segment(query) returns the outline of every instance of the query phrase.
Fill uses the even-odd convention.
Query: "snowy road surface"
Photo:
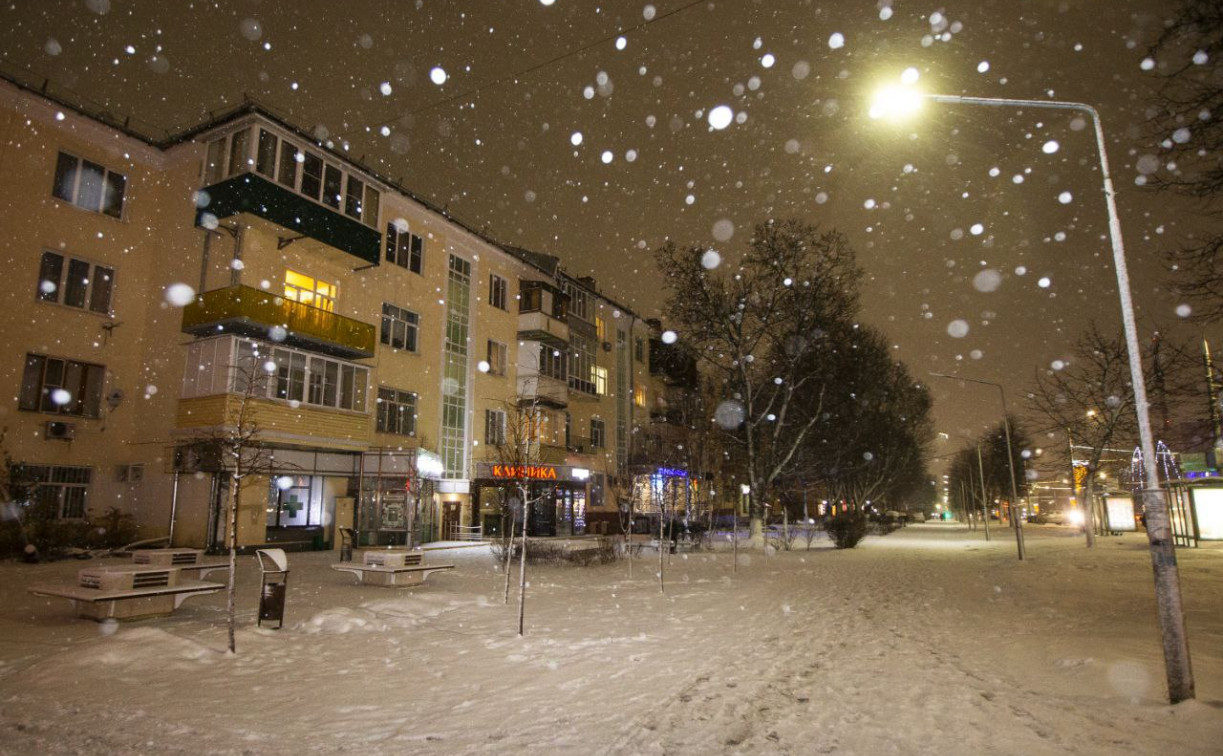
[[[516,603],[502,604],[502,579],[484,548],[444,553],[459,568],[409,590],[363,586],[329,569],[332,553],[293,554],[284,630],[255,628],[258,573],[253,557],[243,557],[239,575],[240,625],[237,656],[225,654],[224,594],[190,599],[173,617],[115,625],[75,619],[66,602],[26,595],[28,583],[72,580],[81,562],[0,567],[0,753],[91,754],[517,754],[964,754],[1223,754],[1223,549],[1181,550],[1182,581],[1198,699],[1167,706],[1149,560],[1141,534],[1108,539],[1091,552],[1067,529],[1049,526],[1028,529],[1029,561],[1015,560],[1013,542],[1000,537],[990,543],[956,525],[933,523],[870,539],[854,551],[835,552],[819,541],[813,551],[742,554],[735,574],[727,552],[672,556],[660,595],[652,557],[636,560],[631,580],[624,565],[530,568],[526,637],[516,637]]]

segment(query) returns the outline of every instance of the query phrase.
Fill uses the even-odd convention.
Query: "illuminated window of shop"
[[[305,304],[330,312],[334,312],[337,293],[337,288],[334,284],[313,278],[288,269],[285,274],[285,298]]]

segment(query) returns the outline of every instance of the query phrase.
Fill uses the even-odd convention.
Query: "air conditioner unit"
[[[602,344],[603,351],[607,352],[611,352],[612,348],[612,344],[608,341],[604,341]]]
[[[47,421],[44,436],[47,439],[60,440],[72,440],[75,436],[75,425],[71,423],[56,421]]]
[[[179,572],[177,568],[107,567],[83,568],[78,571],[78,579],[81,587],[105,591],[131,590],[155,587],[172,587],[176,585]]]

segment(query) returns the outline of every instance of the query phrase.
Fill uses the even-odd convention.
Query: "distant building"
[[[337,541],[335,527],[354,525],[365,544],[444,539],[471,528],[501,529],[510,427],[529,414],[528,438],[513,453],[550,471],[537,481],[531,531],[544,535],[619,531],[617,501],[608,488],[649,462],[635,447],[635,435],[660,413],[668,383],[650,366],[651,326],[629,308],[600,293],[592,280],[569,275],[554,257],[499,244],[346,157],[341,149],[251,104],[171,138],[154,139],[7,81],[0,83],[0,193],[10,285],[4,289],[8,315],[0,335],[0,384],[10,388],[0,413],[10,456],[31,465],[41,481],[36,494],[67,520],[96,516],[113,507],[133,515],[144,538],[172,534],[175,545],[214,546],[224,542],[228,506],[227,463],[206,440],[230,426],[251,368],[267,373],[254,390],[259,443],[275,450],[276,470],[247,484],[238,521],[238,543],[321,548]]]

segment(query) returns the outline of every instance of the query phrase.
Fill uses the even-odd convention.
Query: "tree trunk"
[[[1093,548],[1095,545],[1094,479],[1094,471],[1089,467],[1084,486],[1084,495],[1085,501],[1083,502],[1084,520],[1084,529],[1086,537],[1086,544],[1087,548]]]
[[[520,594],[518,620],[518,634],[521,638],[524,633],[525,599],[526,577],[527,537],[529,514],[529,508],[525,489],[524,488],[523,499],[522,548],[520,563]]]
[[[229,548],[229,570],[227,588],[228,649],[230,653],[236,653],[236,558],[237,540],[236,533],[239,518],[238,514],[240,499],[241,481],[236,475],[231,475],[230,481],[231,495],[231,508],[229,520],[228,544]]]

